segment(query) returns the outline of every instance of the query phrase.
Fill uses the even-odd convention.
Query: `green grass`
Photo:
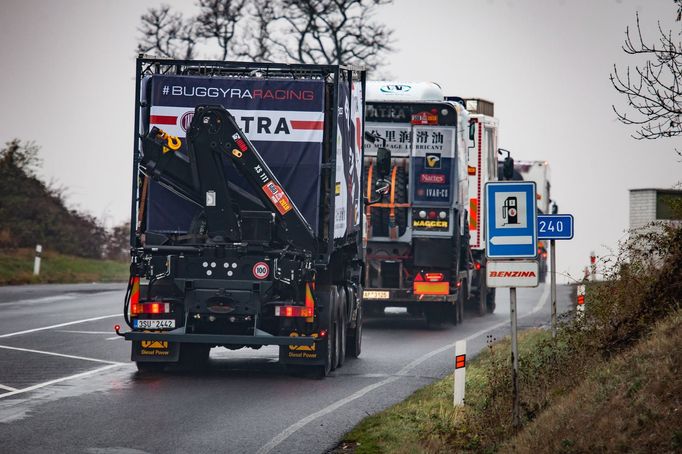
[[[0,250],[0,285],[24,284],[33,283],[69,283],[92,282],[125,282],[128,277],[129,269],[129,263],[107,260],[98,260],[64,255],[49,251],[43,252],[39,276],[33,276],[34,251],[30,249],[17,249],[15,250]]]

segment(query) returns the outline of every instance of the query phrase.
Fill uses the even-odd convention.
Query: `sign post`
[[[490,260],[486,269],[486,282],[489,287],[510,287],[511,349],[513,401],[512,423],[515,428],[520,426],[519,406],[517,319],[517,287],[536,287],[538,283],[538,272],[537,251],[538,231],[536,201],[536,186],[534,182],[505,181],[486,183],[485,190],[487,213],[487,244],[486,255]]]
[[[556,339],[557,329],[556,287],[556,245],[555,240],[569,240],[573,238],[574,234],[574,220],[572,215],[568,214],[553,214],[549,215],[538,215],[538,235],[540,239],[550,239],[550,251],[551,273],[550,277],[551,293],[551,325],[552,337]]]
[[[466,340],[458,340],[455,345],[455,363],[453,400],[454,406],[460,406],[464,405],[465,389],[466,351]]]

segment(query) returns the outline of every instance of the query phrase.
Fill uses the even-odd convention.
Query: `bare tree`
[[[628,66],[623,74],[615,65],[610,79],[615,89],[626,97],[629,109],[634,111],[635,115],[631,116],[626,112],[613,107],[618,119],[626,125],[635,125],[638,129],[632,136],[637,139],[653,139],[676,136],[682,134],[682,43],[679,39],[679,34],[674,36],[672,31],[664,31],[659,21],[658,28],[658,42],[651,44],[645,42],[640,25],[639,15],[637,13],[635,33],[631,33],[630,26],[626,30],[626,37],[623,47],[624,52],[629,55],[642,57],[645,63],[632,67]],[[677,20],[682,12],[682,0],[674,0],[678,7]]]
[[[242,21],[247,0],[198,0],[197,5],[200,11],[196,19],[199,25],[197,32],[197,36],[205,40],[214,40],[220,49],[219,59],[226,60],[232,56],[233,52],[235,36],[237,32],[239,23]]]
[[[290,60],[301,63],[344,64],[360,64],[374,70],[381,62],[382,54],[392,50],[391,45],[392,31],[382,24],[372,20],[377,6],[389,4],[393,0],[282,0],[283,12],[279,20],[285,23],[282,39],[272,41],[272,45],[277,48]]]
[[[195,49],[199,39],[195,20],[186,21],[180,13],[172,12],[169,5],[163,5],[158,8],[150,8],[141,18],[141,25],[139,29],[141,36],[137,49],[139,53],[153,53],[161,57],[190,59],[195,57]]]
[[[195,17],[185,20],[181,14],[172,12],[168,6],[152,8],[142,16],[141,39],[137,50],[167,57],[193,58],[198,46],[217,47],[220,51],[218,59],[246,59],[258,61],[279,61],[303,63],[332,64],[361,64],[373,70],[379,65],[384,53],[391,51],[391,30],[373,19],[377,6],[389,4],[391,0],[197,0],[199,12]]]

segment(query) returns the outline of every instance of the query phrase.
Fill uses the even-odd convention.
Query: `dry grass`
[[[596,368],[567,395],[559,399],[517,436],[503,446],[500,452],[654,452],[658,453],[682,451],[682,330],[682,310],[659,325],[650,337],[626,352]]]
[[[581,319],[564,319],[556,340],[540,330],[523,333],[520,342],[521,423],[526,429],[518,436],[511,424],[511,398],[510,350],[508,340],[497,344],[467,367],[467,397],[465,407],[456,410],[452,408],[452,381],[450,377],[419,390],[404,402],[366,419],[347,435],[339,452],[376,453],[426,452],[430,453],[515,451],[520,452],[682,452],[682,422],[680,370],[682,342],[682,229],[667,228],[633,235],[623,245],[606,272],[606,282],[588,286],[586,312]]]

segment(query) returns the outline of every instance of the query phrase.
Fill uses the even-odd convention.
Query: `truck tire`
[[[440,329],[447,318],[448,314],[448,307],[449,303],[435,302],[427,302],[424,308],[424,312],[426,320],[427,327],[431,329]]]
[[[494,313],[496,307],[495,296],[496,288],[491,288],[493,289],[488,289],[486,304],[487,313],[490,314]]]
[[[337,335],[337,347],[338,353],[336,367],[338,368],[342,367],[345,361],[346,354],[347,334],[347,329],[346,310],[347,304],[346,289],[342,286],[338,286],[338,305],[337,312],[338,316]]]
[[[180,345],[180,357],[179,362],[180,366],[188,370],[203,370],[207,364],[210,352],[210,346],[205,344],[184,343]]]
[[[353,358],[359,357],[361,353],[362,339],[362,333],[363,313],[362,304],[358,303],[355,327],[349,330],[347,338],[346,351],[346,355]],[[349,295],[357,300],[357,296],[354,292],[349,290]]]
[[[326,286],[319,289],[316,293],[316,297],[319,298],[320,306],[325,307],[322,316],[327,319],[322,321],[320,329],[327,329],[327,338],[325,342],[326,352],[324,358],[324,364],[313,366],[315,375],[319,378],[323,378],[329,375],[332,370],[335,363],[336,338],[335,323],[335,310],[336,290],[334,286]]]
[[[158,373],[163,372],[165,368],[168,363],[164,362],[137,361],[136,364],[138,372],[143,374],[152,373]]]
[[[484,316],[488,313],[487,308],[488,289],[487,282],[485,277],[482,273],[480,276],[479,292],[478,299],[477,312],[479,316]]]

